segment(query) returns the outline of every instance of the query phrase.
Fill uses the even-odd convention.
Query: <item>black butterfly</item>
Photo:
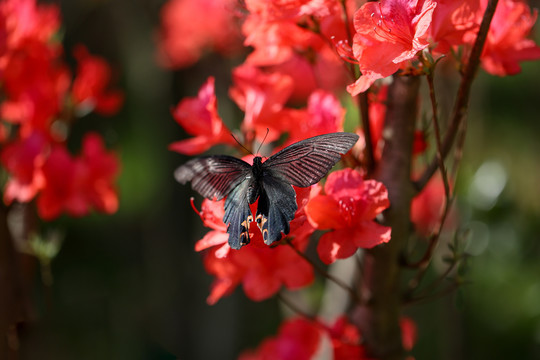
[[[204,156],[196,158],[179,167],[175,172],[175,177],[182,185],[191,180],[191,187],[206,198],[220,200],[227,196],[224,207],[225,211],[223,222],[228,225],[229,241],[230,248],[239,249],[250,242],[249,227],[253,219],[249,205],[259,200],[255,219],[262,233],[265,243],[269,245],[281,238],[281,233],[288,234],[290,229],[289,224],[297,209],[296,194],[292,186],[307,187],[320,181],[341,158],[358,140],[358,135],[349,133],[333,133],[313,137],[293,144],[272,155],[264,163],[259,155],[254,158],[253,165],[234,157],[223,155]]]

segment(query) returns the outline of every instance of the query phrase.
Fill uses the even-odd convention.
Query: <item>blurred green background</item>
[[[170,115],[170,110],[183,96],[194,96],[208,75],[215,75],[220,112],[229,126],[235,127],[242,118],[223,101],[230,81],[230,60],[209,56],[191,68],[172,72],[156,66],[155,40],[162,0],[64,0],[59,2],[62,12],[66,53],[77,43],[85,43],[91,52],[106,57],[116,70],[120,85],[126,93],[126,104],[119,115],[105,119],[91,114],[75,124],[72,140],[76,145],[85,131],[96,129],[104,134],[109,145],[121,151],[122,173],[119,183],[121,203],[120,211],[113,216],[95,215],[80,219],[64,217],[44,228],[62,228],[66,239],[52,266],[54,284],[50,292],[43,288],[37,268],[33,293],[33,320],[22,329],[21,359],[233,359],[244,349],[256,346],[265,336],[274,335],[281,318],[276,300],[255,303],[247,300],[240,290],[209,307],[205,301],[212,278],[204,272],[200,256],[192,248],[205,232],[198,217],[189,206],[190,188],[176,184],[171,173],[187,158],[167,150],[167,145],[186,136]],[[499,78],[480,73],[474,85],[465,153],[457,185],[462,228],[473,230],[466,250],[474,256],[468,262],[467,279],[470,283],[451,295],[426,304],[408,307],[407,311],[417,321],[419,336],[413,355],[418,359],[540,359],[540,193],[540,62],[523,64],[523,73],[513,77]]]

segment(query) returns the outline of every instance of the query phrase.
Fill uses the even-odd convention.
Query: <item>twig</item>
[[[469,58],[462,75],[462,79],[454,105],[452,119],[441,147],[441,153],[443,160],[447,156],[451,149],[458,131],[467,113],[471,87],[475,75],[479,66],[480,58],[487,36],[489,29],[498,1],[499,0],[489,0],[479,29],[478,34],[470,54]],[[415,185],[417,191],[422,190],[440,165],[438,159],[433,159],[430,164]]]
[[[434,69],[431,69],[426,75],[429,88],[430,97],[432,106],[432,117],[436,142],[437,153],[436,155],[441,173],[444,185],[445,195],[446,199],[444,200],[448,203],[450,196],[450,188],[448,180],[447,173],[444,162],[444,159],[442,155],[441,134],[438,117],[438,109],[434,85]]]
[[[450,187],[446,169],[441,151],[441,143],[440,130],[438,118],[438,112],[433,79],[433,71],[428,71],[427,77],[432,107],[432,115],[437,151],[437,158],[444,185],[445,195],[445,205],[438,229],[435,233],[431,235],[428,246],[424,254],[420,260],[414,263],[406,263],[406,266],[410,268],[419,268],[420,270],[416,278],[416,286],[422,277],[430,262],[434,250],[437,244],[445,222],[453,201],[453,197],[450,192]]]
[[[374,147],[372,142],[369,118],[369,106],[368,91],[358,94],[358,100],[362,126],[364,132],[365,142],[364,156],[365,158],[365,165],[368,175],[372,174],[375,168]],[[350,30],[350,20],[347,9],[346,0],[341,0],[340,4],[342,8],[344,21],[348,41],[349,45],[353,43],[353,37]],[[353,78],[356,79],[356,71],[355,66],[351,63],[349,63],[349,71]]]
[[[422,303],[435,300],[436,299],[443,297],[451,293],[457,289],[457,288],[462,285],[467,283],[465,282],[460,282],[456,281],[452,283],[447,287],[439,292],[434,294],[417,297],[416,298],[406,299],[403,304],[404,306]]]
[[[360,112],[362,125],[364,133],[365,146],[364,153],[365,163],[365,167],[367,171],[368,176],[374,172],[375,168],[374,145],[372,141],[370,121],[369,120],[369,106],[368,91],[358,94]]]
[[[280,301],[297,314],[307,319],[314,321],[316,321],[316,318],[312,315],[309,314],[301,309],[289,299],[280,292],[279,291],[276,295],[277,299]]]
[[[317,265],[315,262],[294,246],[290,240],[291,239],[286,239],[286,243],[301,257],[309,263],[314,269],[318,273],[322,276],[331,281],[332,281],[339,286],[349,293],[356,303],[360,304],[362,302],[359,296],[354,289],[349,286],[339,279],[335,277]]]

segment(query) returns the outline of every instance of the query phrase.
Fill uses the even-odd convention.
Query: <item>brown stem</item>
[[[19,255],[15,250],[12,237],[8,227],[7,216],[9,209],[0,203],[0,309],[0,358],[17,359],[18,343],[16,324],[25,318],[24,300],[22,280],[22,276],[20,272]]]
[[[375,169],[375,165],[374,148],[372,140],[370,123],[369,118],[369,108],[368,91],[358,94],[360,109],[361,120],[364,133],[365,143],[364,155],[365,167],[369,178],[372,174]]]
[[[414,191],[410,178],[411,163],[420,81],[419,77],[394,77],[394,81],[389,89],[387,110],[384,133],[385,141],[382,157],[375,172],[375,178],[384,183],[387,188],[391,205],[384,213],[383,225],[392,227],[392,237],[391,241],[366,252],[364,263],[364,281],[362,293],[370,299],[367,304],[356,309],[354,318],[365,339],[367,349],[371,356],[382,359],[403,359],[403,352],[399,322],[401,301],[400,284],[400,256],[410,235],[410,207]]]
[[[463,70],[462,78],[454,106],[450,124],[441,147],[441,152],[443,159],[448,155],[454,143],[456,135],[461,126],[467,112],[468,108],[471,87],[480,62],[480,58],[487,36],[488,31],[498,2],[498,0],[489,0],[474,44],[464,71]],[[427,183],[439,166],[438,160],[434,158],[421,177],[414,185],[419,192]]]

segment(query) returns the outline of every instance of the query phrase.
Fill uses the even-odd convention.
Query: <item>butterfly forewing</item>
[[[206,198],[211,199],[215,198],[219,200],[226,196],[251,173],[251,166],[244,161],[230,156],[222,155],[215,155],[201,157],[191,160],[178,168],[175,172],[175,176],[176,180],[183,184],[190,181],[192,188]]]
[[[306,187],[314,184],[321,180],[336,163],[341,159],[341,155],[349,151],[358,139],[358,135],[349,133],[333,133],[314,137],[292,144],[270,157],[262,164],[264,172],[270,176],[277,178],[289,184],[301,187]]]

